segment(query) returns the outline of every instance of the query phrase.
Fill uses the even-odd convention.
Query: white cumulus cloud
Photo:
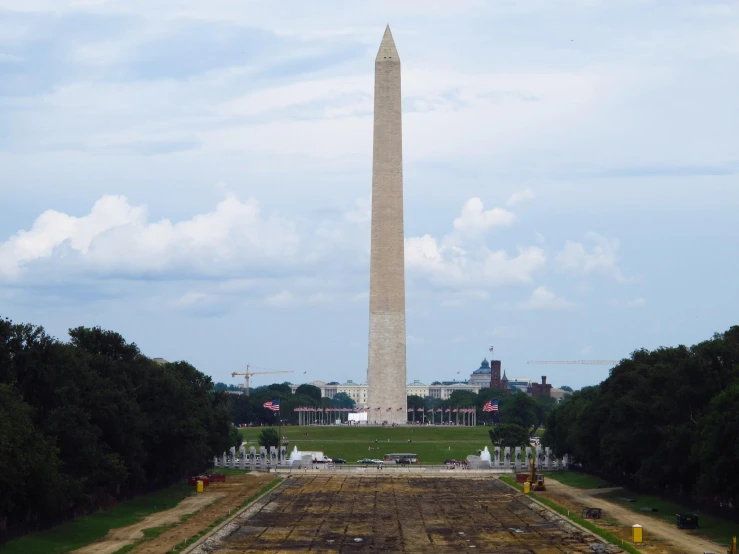
[[[545,266],[546,257],[542,249],[534,246],[518,247],[516,255],[512,256],[502,249],[493,251],[483,246],[473,252],[469,252],[456,245],[443,242],[439,243],[435,238],[429,235],[406,239],[406,265],[409,270],[417,271],[439,284],[454,285],[496,286],[501,285],[531,283],[534,273]]]
[[[517,308],[524,310],[554,310],[572,308],[574,304],[558,296],[549,288],[545,286],[540,286],[535,289],[527,300],[519,304]]]
[[[428,234],[418,237],[411,237],[405,240],[405,259],[408,270],[423,275],[438,284],[465,287],[485,287],[532,282],[533,274],[545,266],[546,258],[543,249],[535,246],[518,246],[516,255],[511,255],[504,249],[491,249],[477,241],[491,227],[511,225],[515,220],[515,214],[499,208],[485,210],[480,198],[470,198],[463,206],[461,215],[455,219],[452,232],[440,239]]]
[[[146,206],[132,206],[124,196],[105,196],[96,202],[88,215],[77,217],[50,209],[40,215],[29,229],[18,232],[0,245],[0,278],[16,279],[36,262],[51,262],[55,271],[74,269],[96,273],[125,275],[166,274],[174,272],[214,276],[258,266],[266,262],[280,266],[286,260],[301,258],[300,239],[295,224],[279,218],[262,216],[258,202],[252,198],[244,202],[229,193],[213,211],[196,215],[190,219],[174,223],[167,219],[149,221]]]
[[[556,255],[556,261],[561,268],[572,273],[589,274],[601,274],[608,275],[621,282],[629,281],[623,275],[617,264],[618,260],[618,252],[620,244],[618,240],[608,238],[593,232],[587,232],[586,237],[592,244],[592,248],[588,249],[583,243],[566,240],[564,249]]]
[[[534,191],[528,188],[522,191],[518,192],[511,195],[506,203],[507,206],[512,206],[521,202],[532,199],[535,197]]]
[[[461,215],[454,222],[454,229],[459,232],[464,234],[475,235],[484,233],[493,227],[498,226],[507,226],[512,224],[515,220],[515,215],[509,211],[499,208],[493,208],[485,211],[483,203],[480,198],[471,198],[463,206]]]

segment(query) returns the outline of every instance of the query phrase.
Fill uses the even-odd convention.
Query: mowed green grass
[[[184,482],[168,488],[141,496],[119,504],[112,509],[98,512],[89,516],[84,516],[42,532],[30,535],[8,542],[0,547],[0,554],[60,554],[70,552],[101,539],[112,529],[124,527],[140,521],[148,515],[172,508],[189,495],[194,493],[193,487]]]
[[[488,433],[489,427],[445,427],[439,426],[417,427],[342,427],[336,426],[312,427],[282,426],[282,436],[287,437],[289,451],[297,446],[300,451],[322,451],[331,458],[342,458],[351,463],[363,458],[380,458],[389,453],[412,453],[417,454],[421,463],[441,464],[448,458],[463,459],[486,447],[493,449]],[[257,437],[263,428],[242,428],[242,435],[248,442],[257,446]]]
[[[605,488],[613,486],[606,481],[598,477],[571,471],[562,471],[558,472],[554,472],[548,477],[568,486],[583,489]]]
[[[656,508],[659,512],[647,512],[649,516],[658,518],[675,525],[676,532],[683,532],[701,535],[721,544],[728,545],[733,536],[739,537],[739,524],[703,514],[700,510],[693,510],[685,506],[661,500],[657,497],[639,494],[624,490],[617,490],[602,495],[602,498],[628,509],[638,514],[646,514],[640,510],[644,507]],[[676,524],[676,517],[677,513],[696,513],[699,517],[699,530],[684,530],[678,531]],[[624,502],[622,498],[634,499],[636,502]],[[648,529],[648,522],[639,521],[644,527]]]

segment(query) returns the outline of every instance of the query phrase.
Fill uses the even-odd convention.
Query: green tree
[[[320,388],[314,385],[308,384],[302,384],[296,388],[296,394],[306,396],[314,399],[315,401],[320,402],[322,397]]]
[[[407,398],[407,404],[408,408],[412,408],[416,409],[425,407],[425,400],[423,397],[416,395],[408,395]]]
[[[70,343],[63,343],[47,335],[43,328],[0,319],[0,472],[12,480],[0,503],[0,542],[4,529],[33,521],[42,524],[60,516],[80,515],[97,509],[112,500],[168,484],[192,472],[202,471],[208,465],[210,456],[227,448],[234,441],[229,436],[231,414],[227,394],[214,391],[211,379],[185,362],[158,364],[143,355],[135,344],[126,342],[120,334],[98,328],[70,329]],[[7,436],[9,421],[16,436]]]
[[[534,436],[539,428],[545,424],[550,413],[556,408],[557,402],[554,398],[548,397],[540,397],[535,399],[534,400],[534,407],[536,418],[533,430],[531,432],[531,436]]]
[[[697,439],[694,448],[694,454],[702,469],[699,484],[701,492],[719,495],[725,503],[736,502],[739,497],[739,482],[736,478],[737,461],[739,461],[739,379],[737,382],[714,398],[710,403],[706,414],[701,420],[697,430]]]
[[[562,390],[570,392],[574,392],[572,388],[572,387],[565,385],[558,387],[559,388]]]
[[[258,442],[260,446],[263,446],[268,449],[272,446],[277,447],[279,446],[280,439],[278,431],[274,427],[270,427],[262,430],[258,437]]]
[[[530,443],[530,437],[527,429],[517,424],[502,424],[495,426],[488,431],[491,441],[495,446],[504,447],[511,447],[528,446]]]
[[[243,442],[242,436],[237,427],[230,427],[229,436],[229,448],[232,446],[238,450]]]
[[[61,512],[65,498],[60,465],[56,450],[50,442],[33,424],[33,409],[24,401],[19,391],[11,385],[0,384],[0,489],[4,491],[0,496],[0,536],[11,514],[31,514],[37,517],[51,517]]]
[[[529,432],[533,430],[537,422],[536,403],[533,398],[524,393],[519,391],[511,396],[502,406],[499,406],[500,416],[501,423],[513,424],[518,425],[524,428]]]
[[[346,392],[340,392],[335,394],[332,400],[332,406],[340,408],[348,408],[352,409],[356,407],[356,403]],[[319,391],[320,394],[320,388]]]

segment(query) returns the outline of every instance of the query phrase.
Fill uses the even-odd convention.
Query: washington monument
[[[368,379],[368,422],[406,423],[407,419],[406,376],[406,339],[402,154],[401,91],[400,59],[389,27],[387,25],[375,62],[374,131],[372,189],[369,342]]]

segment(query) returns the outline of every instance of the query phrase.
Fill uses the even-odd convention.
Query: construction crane
[[[527,361],[527,364],[571,364],[594,365],[615,365],[620,362],[613,360],[584,360],[562,361],[552,361],[548,360],[546,361]]]
[[[245,380],[245,395],[250,397],[250,377],[254,375],[272,374],[276,374],[295,373],[292,370],[288,371],[269,371],[251,372],[249,369],[251,365],[247,364],[245,373],[233,372],[231,377],[240,376],[244,376]]]

